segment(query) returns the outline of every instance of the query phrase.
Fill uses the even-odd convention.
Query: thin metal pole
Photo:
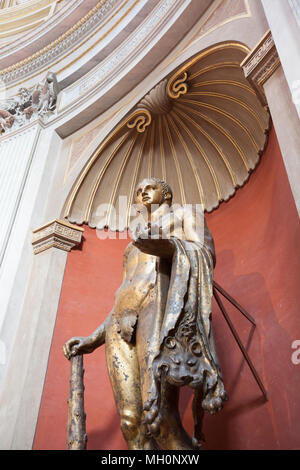
[[[230,302],[250,321],[254,326],[256,326],[256,322],[254,318],[229,294],[216,282],[214,280],[214,287]]]
[[[214,287],[213,292],[218,305],[231,331],[244,357],[255,379],[263,394],[266,401],[268,401],[268,394],[252,362],[239,337],[239,336],[232,323],[219,296],[216,290],[216,287]]]

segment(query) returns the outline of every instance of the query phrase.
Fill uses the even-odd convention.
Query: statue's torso
[[[118,315],[126,314],[129,311],[134,311],[138,312],[151,289],[155,286],[156,278],[156,257],[148,254],[142,253],[138,248],[131,246],[126,257],[126,272],[122,283],[115,295],[114,313]]]
[[[125,265],[125,274],[122,284],[115,294],[114,314],[119,315],[128,315],[134,312],[139,313],[148,295],[155,285],[157,274],[156,269],[157,257],[142,252],[131,243],[127,247],[124,255]],[[209,249],[214,257],[214,250],[213,241],[209,230],[206,224],[203,214],[195,214],[191,212],[185,212],[182,208],[178,208],[171,218],[167,212],[161,220],[162,227],[168,238],[175,238],[183,240],[193,240],[196,233],[196,237],[195,241],[201,240],[204,245]],[[196,218],[199,223],[199,233],[189,231],[189,227],[195,227]]]

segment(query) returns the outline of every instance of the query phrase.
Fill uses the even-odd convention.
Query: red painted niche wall
[[[259,165],[245,186],[229,201],[207,216],[208,224],[214,236],[217,256],[215,280],[242,304],[257,321],[256,329],[227,301],[223,302],[268,391],[269,401],[265,401],[215,302],[213,308],[213,321],[218,353],[229,398],[222,411],[214,416],[205,415],[204,430],[206,438],[205,449],[300,449],[300,366],[292,363],[292,342],[300,338],[299,307],[300,303],[299,274],[299,220],[274,130],[272,129],[267,149]],[[71,336],[87,336],[105,319],[113,305],[114,294],[121,282],[122,254],[129,240],[115,239],[99,240],[95,230],[85,227],[82,249],[72,251],[68,257],[35,437],[34,449],[65,449],[67,413],[67,398],[69,394],[69,362],[63,357],[62,346]],[[85,370],[85,408],[87,416],[88,449],[127,449],[121,433],[108,375],[106,370],[104,346],[92,354],[84,356]],[[180,405],[184,425],[189,433],[194,429],[191,408],[192,393],[188,388],[182,390]]]

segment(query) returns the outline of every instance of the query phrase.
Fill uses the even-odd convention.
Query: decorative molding
[[[241,64],[244,72],[245,76],[257,92],[259,98],[264,106],[267,104],[263,88],[263,86],[266,81],[274,72],[280,64],[280,61],[275,44],[270,30],[269,30],[251,52],[244,60]]]
[[[186,94],[188,90],[187,78],[188,76],[187,72],[183,72],[182,77],[178,78],[178,76],[176,73],[174,77],[172,77],[168,84],[167,91],[168,89],[168,94],[171,98],[176,99],[180,97],[182,95]]]
[[[136,128],[137,132],[141,133],[145,132],[146,128],[150,125],[152,119],[151,114],[147,109],[138,109],[137,111],[130,115],[130,116],[127,123],[127,127],[130,129]]]
[[[166,79],[163,80],[159,83],[138,103],[136,111],[131,114],[129,118],[127,118],[127,126],[130,130],[134,128],[140,133],[145,132],[146,128],[151,124],[153,116],[166,115],[172,111],[174,100],[178,99],[180,96],[186,94],[188,90],[188,85],[187,80],[188,74],[184,72],[182,78],[178,78],[176,73],[170,80]]]
[[[49,66],[52,62],[63,54],[72,47],[79,43],[87,34],[92,34],[95,27],[99,26],[104,16],[114,8],[116,0],[100,0],[89,12],[74,25],[49,44],[23,60],[4,69],[0,70],[0,76],[4,83],[7,85],[37,71],[43,67]]]
[[[57,4],[62,0],[31,0],[24,2],[13,2],[0,10],[0,38],[1,42],[27,31],[36,27],[43,23],[54,14]]]
[[[45,81],[36,85],[32,91],[25,88],[21,88],[17,97],[0,101],[0,134],[6,132],[15,130],[30,122],[40,117],[43,121],[47,121],[49,115],[55,111],[56,107],[57,98],[59,91],[59,87],[56,76],[53,72],[49,72],[46,77]]]
[[[59,102],[58,107],[59,112],[67,108],[82,97],[86,95],[98,86],[103,87],[112,80],[112,76],[120,75],[129,62],[134,62],[137,54],[140,53],[140,48],[146,49],[151,41],[156,37],[162,26],[162,23],[170,20],[178,9],[185,2],[182,0],[161,0],[149,15],[129,37],[106,58],[82,78],[62,91]]]
[[[74,225],[68,223],[59,219],[56,219],[33,231],[32,246],[33,244],[34,254],[37,254],[46,250],[53,247],[66,251],[69,251],[76,246],[78,246],[81,242],[84,229]]]
[[[178,79],[171,79],[170,84],[167,78],[158,83],[138,104],[135,111],[127,119],[127,127],[131,129],[135,128],[139,133],[143,133],[152,121],[152,115],[155,116],[168,114],[172,110],[173,104],[173,100],[186,93],[188,89],[188,86],[186,82],[187,78],[187,73],[184,73],[182,78]]]
[[[36,50],[38,49],[46,34],[55,39],[59,33],[56,34],[55,31],[60,31],[60,27],[66,22],[71,15],[77,15],[78,19],[83,16],[83,13],[80,14],[80,8],[84,0],[64,0],[56,5],[54,14],[48,18],[40,25],[28,30],[28,31],[21,33],[22,38],[21,42],[17,40],[20,35],[12,36],[8,41],[1,45],[0,52],[0,61],[4,63],[3,68],[7,67],[13,63],[6,63],[17,53],[18,55],[18,61],[24,55],[25,51],[28,47]],[[38,45],[35,48],[34,44]]]
[[[14,18],[15,17],[19,18],[25,16],[35,13],[54,3],[59,3],[63,0],[0,0],[0,10],[5,10],[0,13],[0,18],[4,16],[5,17],[10,17]]]

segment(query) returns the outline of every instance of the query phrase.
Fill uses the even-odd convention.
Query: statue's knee
[[[139,429],[141,421],[141,418],[137,411],[133,409],[128,409],[128,408],[123,410],[120,417],[120,424],[122,432],[125,438],[129,438],[135,436],[135,435]]]

